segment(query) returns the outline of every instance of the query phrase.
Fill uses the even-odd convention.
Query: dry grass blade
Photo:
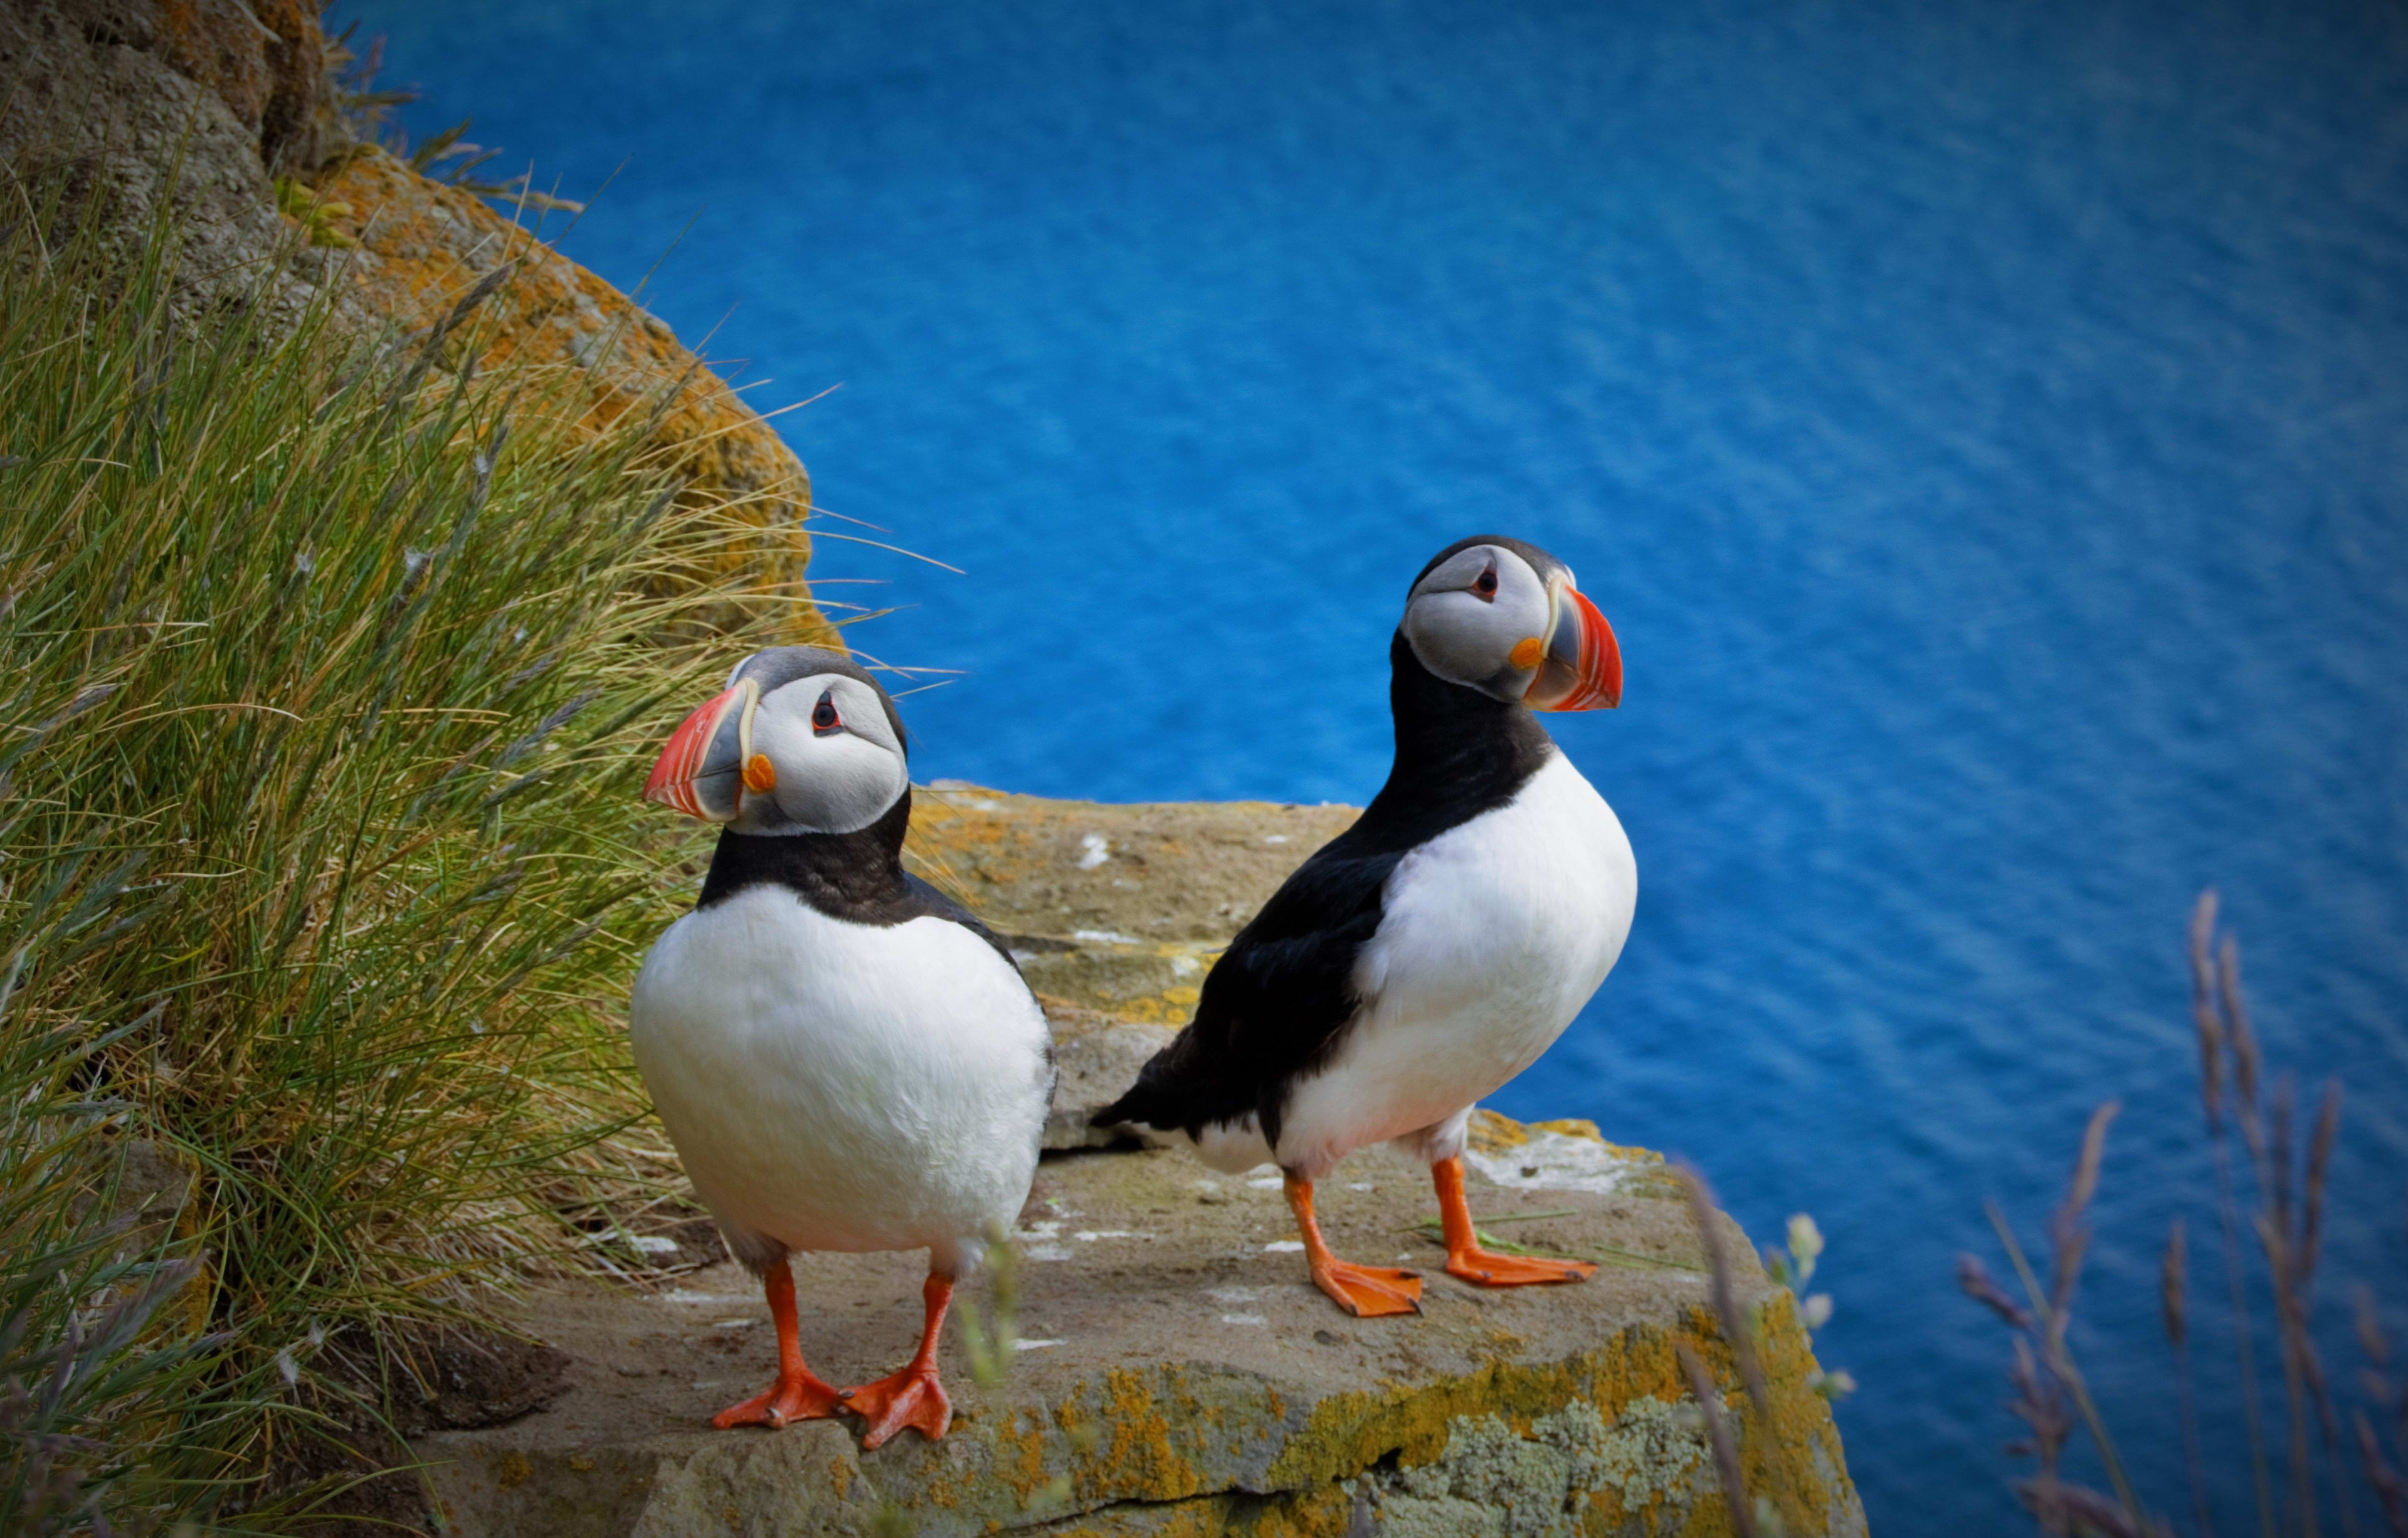
[[[2160,1278],[2161,1313],[2164,1330],[2171,1345],[2179,1352],[2186,1346],[2186,1239],[2185,1224],[2179,1217],[2170,1223],[2168,1241],[2161,1259]]]
[[[2243,1134],[2255,1153],[2262,1148],[2262,1136],[2257,1114],[2260,1066],[2259,1050],[2242,993],[2237,942],[2228,935],[2217,954],[2217,985],[2222,1028],[2233,1074],[2234,1104],[2241,1113]]]
[[[2091,1234],[2082,1220],[2096,1191],[2107,1131],[2121,1108],[2120,1102],[2111,1100],[2096,1107],[2087,1124],[2075,1167],[2070,1179],[2067,1193],[2051,1220],[2051,1237],[2054,1259],[2049,1307],[2059,1339],[2070,1322],[2073,1291]]]
[[[1699,1407],[1732,1526],[1739,1538],[1756,1538],[1757,1531],[1755,1515],[1745,1488],[1741,1462],[1727,1417],[1710,1374],[1686,1344],[1675,1343],[1676,1356]]]
[[[2008,1295],[1979,1259],[1970,1254],[1960,1254],[1957,1262],[1957,1276],[1960,1289],[1969,1296],[1989,1307],[2013,1330],[2028,1332],[2035,1329],[2031,1317]]]
[[[2229,940],[2219,948],[2215,943],[2216,893],[2211,889],[2201,892],[2188,934],[2195,1028],[2200,1043],[2200,1090],[2214,1172],[2228,1298],[2241,1386],[2240,1395],[2260,1538],[2273,1538],[2276,1529],[2271,1462],[2267,1451],[2241,1236],[2242,1226],[2229,1147],[2223,1134],[2229,1101],[2253,1153],[2261,1147],[2257,1104],[2257,1051],[2239,996],[2237,947]],[[2224,1065],[2229,1060],[2234,1072],[2229,1087],[2225,1083]]]
[[[2222,1129],[2222,1055],[2226,1046],[2215,1005],[2217,981],[2212,952],[2218,901],[2214,889],[2202,891],[2194,909],[2187,951],[2192,986],[2192,1015],[2199,1056],[2201,1104],[2211,1137]]]
[[[2192,1494],[2195,1519],[2200,1538],[2211,1538],[2214,1531],[2210,1512],[2188,1349],[2186,1229],[2181,1218],[2172,1220],[2161,1263],[2160,1288],[2163,1326],[2175,1357],[2178,1407],[2187,1481]]]
[[[1684,1190],[1713,1280],[1712,1291],[1718,1319],[1737,1360],[1753,1406],[1761,1417],[1770,1414],[1770,1399],[1756,1346],[1754,1327],[1736,1299],[1733,1275],[1720,1236],[1715,1202],[1701,1174],[1685,1162],[1675,1163],[1673,1173]]]
[[[2386,1460],[2380,1440],[2369,1417],[2362,1409],[2355,1414],[2355,1427],[2364,1466],[2387,1524],[2397,1538],[2408,1538],[2408,1480]]]
[[[2056,1418],[2060,1402],[2070,1400],[2091,1436],[2126,1517],[2135,1531],[2147,1531],[2146,1519],[2114,1442],[2079,1369],[2070,1344],[2071,1303],[2088,1233],[2080,1221],[2096,1189],[2107,1129],[2119,1106],[2112,1100],[2097,1108],[2090,1118],[2065,1197],[2051,1218],[2050,1232],[2057,1249],[2052,1286],[2045,1291],[1998,1203],[1985,1203],[1990,1221],[2025,1292],[2030,1315],[2029,1338],[2038,1345],[2037,1367],[2027,1366],[2027,1336],[2017,1337],[2019,1371],[2029,1377],[2017,1410],[2040,1431],[2044,1419]],[[2043,1495],[2064,1488],[2056,1483],[2056,1457],[2063,1437],[2038,1436],[2042,1463],[2038,1486]]]

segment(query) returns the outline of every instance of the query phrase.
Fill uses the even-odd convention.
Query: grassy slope
[[[776,620],[728,636],[684,619],[709,593],[662,598],[664,570],[694,571],[740,524],[680,502],[634,451],[641,423],[585,441],[552,416],[541,374],[465,377],[476,317],[446,339],[365,354],[314,320],[293,336],[265,335],[239,315],[183,328],[170,315],[161,237],[131,270],[51,218],[0,237],[0,971],[16,970],[0,1031],[0,1530],[69,1524],[95,1493],[120,1509],[241,1510],[276,1451],[312,1432],[312,1358],[322,1341],[477,1307],[480,1284],[543,1258],[594,1254],[577,1221],[654,1169],[617,1130],[640,1109],[617,1041],[624,987],[674,894],[661,887],[663,827],[636,798],[647,746]],[[96,1240],[109,1200],[74,1202],[128,1149],[157,1150],[194,1179],[172,1222]],[[152,1280],[146,1267],[179,1257],[195,1278]]]

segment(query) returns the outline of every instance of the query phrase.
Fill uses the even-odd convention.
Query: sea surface
[[[2156,1270],[2169,1218],[2189,1218],[2209,1476],[2224,1531],[2253,1526],[2186,1014],[2183,924],[2200,888],[2221,889],[2272,1063],[2346,1091],[2318,1298],[2331,1376],[2350,1393],[2349,1290],[2368,1282],[2408,1323],[2408,18],[2399,0],[1911,4],[1192,3],[344,0],[335,18],[389,36],[383,82],[423,90],[403,121],[420,137],[473,113],[471,138],[591,206],[564,246],[742,375],[810,466],[822,507],[819,592],[871,612],[852,641],[936,688],[905,699],[917,772],[1059,796],[1365,801],[1386,768],[1385,646],[1410,577],[1459,534],[1503,531],[1557,552],[1619,630],[1627,667],[1624,707],[1550,725],[1627,824],[1643,881],[1623,963],[1556,1048],[1495,1102],[1512,1115],[1594,1117],[1614,1138],[1685,1154],[1762,1241],[1803,1209],[1828,1236],[1822,1358],[1862,1384],[1838,1415],[1877,1532],[2012,1532],[2002,1330],[1953,1285],[1959,1250],[1998,1258],[1985,1197],[2036,1241],[2093,1105],[2118,1096],[2075,1342],[2153,1504],[2187,1513]]]

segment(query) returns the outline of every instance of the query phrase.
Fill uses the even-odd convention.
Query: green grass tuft
[[[676,581],[744,528],[719,509],[689,506],[640,451],[643,412],[598,440],[578,433],[540,371],[473,376],[475,314],[448,335],[363,348],[314,312],[288,335],[246,313],[177,320],[164,229],[128,270],[97,232],[35,187],[0,237],[0,965],[14,980],[0,1025],[0,1530],[71,1530],[94,1502],[140,1522],[168,1512],[274,1529],[312,1499],[276,1473],[304,1467],[343,1390],[319,1377],[324,1342],[390,1341],[408,1321],[472,1318],[529,1266],[594,1264],[615,1202],[654,1191],[667,1170],[621,1048],[623,999],[643,945],[685,898],[664,818],[636,796],[652,747],[738,654],[772,638],[777,614],[729,635],[695,619],[716,597]],[[130,1229],[114,1173],[134,1152],[183,1176]],[[91,1360],[64,1399],[42,1397],[62,1348]]]

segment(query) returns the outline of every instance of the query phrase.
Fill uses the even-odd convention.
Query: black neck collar
[[[893,806],[871,825],[845,833],[747,834],[723,830],[696,905],[705,910],[753,885],[770,883],[789,888],[814,908],[832,917],[873,923],[895,921],[886,916],[912,904],[913,894],[900,859],[912,806],[908,786]]]
[[[1437,678],[1422,664],[1400,630],[1391,641],[1391,702],[1396,741],[1395,760],[1388,779],[1356,825],[1366,841],[1383,848],[1408,848],[1508,802],[1556,749],[1528,707]]]

